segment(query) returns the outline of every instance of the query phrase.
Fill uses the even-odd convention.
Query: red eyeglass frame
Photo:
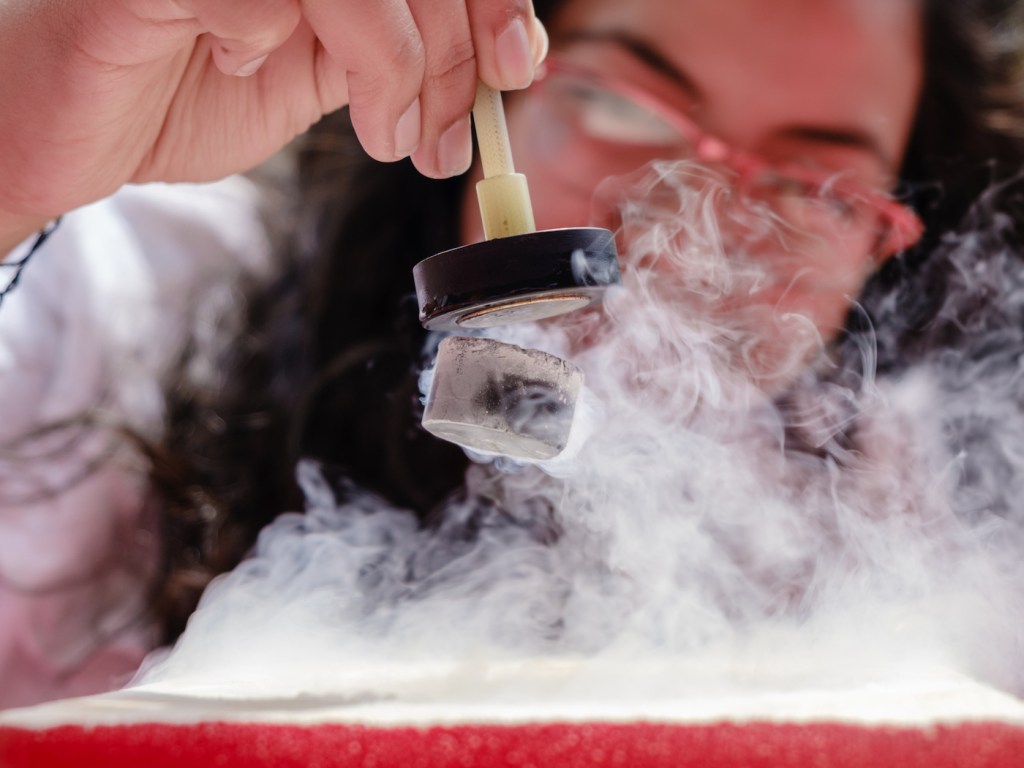
[[[878,256],[884,258],[911,247],[919,241],[924,232],[923,223],[912,209],[887,194],[855,180],[839,177],[835,173],[811,168],[796,168],[780,171],[771,163],[755,154],[732,146],[727,142],[704,131],[692,118],[655,95],[621,78],[604,74],[570,61],[556,53],[550,53],[538,71],[534,83],[540,85],[552,74],[567,74],[588,79],[646,109],[677,131],[692,146],[688,156],[701,162],[725,165],[734,171],[742,183],[766,172],[818,189],[828,189],[831,196],[841,196],[873,210],[885,225],[884,232],[880,237],[875,251]]]

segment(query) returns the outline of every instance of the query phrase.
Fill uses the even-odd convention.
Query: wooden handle
[[[537,231],[525,176],[515,172],[501,94],[480,81],[478,85],[473,111],[473,117],[484,177],[476,186],[483,227],[486,240]]]
[[[515,173],[507,127],[500,92],[479,81],[477,86],[476,97],[473,109],[473,119],[485,178],[508,175]]]

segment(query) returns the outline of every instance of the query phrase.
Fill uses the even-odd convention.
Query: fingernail
[[[450,177],[462,174],[468,170],[472,161],[471,121],[467,117],[460,120],[448,128],[439,139],[437,150],[438,169],[444,177]]]
[[[397,121],[395,132],[395,158],[399,159],[409,156],[417,147],[419,143],[421,127],[420,102],[418,96]]]
[[[496,39],[496,52],[498,72],[504,89],[513,89],[526,88],[533,80],[533,55],[524,22],[521,18],[516,18],[509,23]]]
[[[233,75],[240,77],[247,77],[253,75],[260,69],[267,59],[269,54],[265,54],[242,65],[234,71]]]
[[[534,28],[535,32],[534,37],[533,63],[535,68],[539,66],[545,59],[549,51],[549,37],[543,24],[539,18],[534,17]]]

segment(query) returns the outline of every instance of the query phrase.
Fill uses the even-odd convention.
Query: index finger
[[[472,31],[477,56],[479,76],[487,85],[499,90],[512,90],[525,88],[531,84],[535,70],[547,51],[547,34],[535,15],[531,0],[478,0],[468,4]]]
[[[420,132],[419,93],[422,85],[425,63],[424,46],[412,14],[404,0],[303,0],[304,13],[328,57],[346,71],[348,96],[353,126],[364,149],[375,159],[390,162],[407,156],[418,147]]]

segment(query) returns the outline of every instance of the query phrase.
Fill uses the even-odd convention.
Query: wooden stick
[[[477,185],[478,200],[486,240],[537,231],[525,176],[515,172],[501,94],[480,81],[478,85],[473,112],[473,117],[484,177]]]
[[[508,175],[515,173],[506,121],[500,92],[479,81],[473,111],[474,124],[485,178]]]

